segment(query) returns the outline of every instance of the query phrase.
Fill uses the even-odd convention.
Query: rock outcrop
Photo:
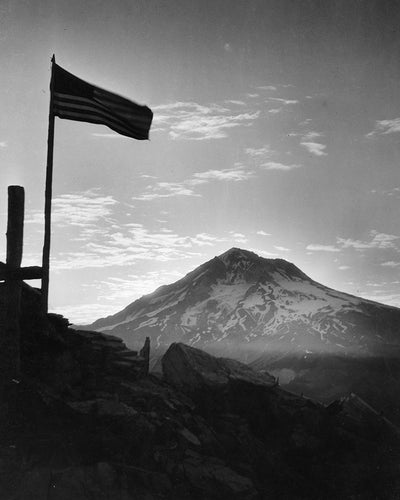
[[[186,391],[192,393],[199,389],[212,388],[226,388],[230,385],[235,384],[240,384],[268,388],[276,384],[275,378],[265,372],[265,374],[257,373],[246,365],[238,361],[226,358],[218,358],[198,349],[189,346],[182,343],[172,343],[162,360],[162,367],[163,373],[167,381],[173,385]]]
[[[0,500],[115,500],[224,500],[301,500],[367,498],[394,500],[400,496],[398,469],[400,446],[397,430],[383,417],[354,396],[326,407],[282,390],[272,376],[255,372],[238,362],[211,356],[197,349],[180,344],[173,344],[163,358],[164,377],[146,375],[148,341],[138,357],[127,351],[122,342],[112,336],[70,330],[66,320],[59,316],[35,317],[34,308],[25,311],[22,336],[22,377],[9,385],[7,396],[0,408]],[[133,369],[132,358],[140,363]]]

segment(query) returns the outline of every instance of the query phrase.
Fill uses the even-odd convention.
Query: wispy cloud
[[[243,101],[239,100],[225,100],[224,102],[228,104],[232,104],[241,106],[245,106],[247,104]]]
[[[274,246],[275,249],[281,252],[290,252],[291,250],[291,249],[281,246]]]
[[[258,86],[257,89],[259,90],[272,91],[276,91],[277,89],[277,87],[272,85],[267,85],[265,86]]]
[[[302,167],[301,166],[300,164],[284,164],[279,162],[269,161],[270,162],[262,163],[261,167],[266,170],[272,170],[289,171],[298,168]]]
[[[265,170],[272,170],[289,171],[301,167],[301,164],[289,164],[276,161],[264,161],[274,156],[276,156],[276,152],[271,149],[269,145],[264,145],[258,148],[246,148],[245,152],[255,163],[260,169]]]
[[[315,142],[315,138],[316,139],[324,137],[324,133],[312,130],[305,132],[293,132],[287,133],[288,137],[300,137],[300,145],[307,149],[308,152],[317,156],[326,156],[327,154],[325,151],[326,145],[319,142]],[[310,119],[308,119],[303,122],[299,125],[307,125],[310,123]]]
[[[244,181],[254,176],[254,171],[239,163],[230,168],[222,169],[214,169],[202,172],[194,173],[191,178],[178,182],[157,182],[153,185],[148,185],[144,193],[131,199],[145,201],[150,201],[161,198],[167,198],[179,196],[192,196],[199,197],[202,195],[195,190],[196,186],[206,184],[212,181],[220,181],[235,182]]]
[[[386,267],[395,268],[400,267],[400,261],[387,261],[382,263],[381,262],[381,266]]]
[[[86,238],[85,242],[80,245],[79,251],[69,251],[61,252],[53,257],[52,268],[55,271],[79,269],[129,266],[141,261],[165,262],[185,259],[200,255],[198,248],[204,246],[212,246],[216,243],[226,241],[226,239],[204,233],[200,233],[193,236],[182,236],[173,231],[168,232],[162,231],[152,231],[141,224],[128,224],[115,230],[105,227],[101,234],[97,234],[90,238]]]
[[[324,135],[323,133],[315,131],[308,131],[307,133],[303,134],[301,134],[304,141],[312,140],[321,137],[325,136]]]
[[[367,134],[366,133],[366,137],[372,137],[376,135],[385,135],[400,132],[400,118],[393,118],[395,119],[380,120],[376,120],[374,130],[373,130]]]
[[[266,158],[264,157],[269,156],[273,153],[269,145],[265,145],[259,148],[246,148],[245,151],[246,154],[253,158],[261,158],[259,157]]]
[[[299,104],[299,101],[295,99],[288,99],[271,97],[265,102],[271,102],[269,101],[276,102],[286,106],[289,105]]]
[[[6,141],[0,141],[0,148],[6,148],[8,144],[7,143]]]
[[[313,252],[315,251],[326,252],[333,252],[335,253],[340,252],[346,249],[353,249],[357,251],[362,251],[372,249],[378,249],[382,250],[393,249],[398,250],[398,244],[400,237],[395,235],[379,232],[373,229],[369,234],[370,238],[367,240],[360,240],[349,238],[336,237],[336,245],[308,244],[306,250]],[[391,267],[389,266],[396,267],[392,261],[385,262],[380,265]]]
[[[234,181],[234,182],[246,180],[254,176],[254,171],[245,168],[244,166],[239,165],[231,168],[217,170],[215,169],[193,174],[194,179],[207,180]]]
[[[69,318],[73,318],[74,324],[88,324],[99,318],[114,314],[121,310],[121,304],[128,303],[144,295],[152,292],[161,285],[175,281],[183,276],[177,271],[160,270],[137,274],[130,273],[123,278],[117,277],[112,277],[101,280],[93,280],[89,283],[81,286],[89,292],[93,291],[96,295],[97,299],[96,303],[75,304],[71,305],[66,304],[58,308],[52,308],[53,312],[59,313]]]
[[[326,156],[327,154],[324,150],[326,149],[326,145],[320,143],[312,142],[301,142],[300,144],[304,147],[311,153],[317,156]]]
[[[59,227],[78,226],[88,228],[92,227],[96,229],[99,220],[108,220],[110,223],[111,207],[119,203],[112,196],[100,194],[99,189],[95,188],[86,191],[63,195],[56,197],[52,200],[52,223]],[[35,223],[43,224],[43,213],[40,211],[32,211],[27,214],[26,224]]]
[[[147,201],[151,201],[155,199],[176,197],[179,196],[198,196],[196,197],[202,196],[195,192],[187,181],[181,182],[158,182],[154,185],[147,186],[146,191],[140,195],[132,198],[134,200]]]
[[[177,102],[153,107],[155,112],[154,121],[156,125],[168,131],[171,138],[177,140],[205,140],[226,138],[230,129],[242,126],[250,126],[260,116],[260,111],[241,113],[234,112],[225,106],[221,106],[217,104],[206,106],[191,102]]]
[[[397,249],[398,247],[397,243],[400,238],[399,236],[389,234],[385,233],[381,233],[373,229],[370,233],[370,241],[355,240],[350,238],[344,238],[338,237],[337,242],[341,248],[352,248],[358,251],[369,249]]]
[[[230,236],[230,237],[235,243],[246,244],[248,241],[247,237],[243,234],[239,232],[231,231],[229,232]]]
[[[266,236],[271,236],[271,234],[266,232],[262,230],[260,230],[256,232],[257,235]]]
[[[340,249],[332,245],[313,244],[309,244],[306,248],[307,250],[312,251],[332,252],[340,252]]]

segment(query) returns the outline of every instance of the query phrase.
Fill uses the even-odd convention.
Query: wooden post
[[[46,170],[45,204],[45,222],[44,237],[43,254],[42,267],[43,271],[42,286],[42,307],[44,312],[47,313],[48,309],[49,280],[50,264],[50,251],[51,229],[51,213],[52,191],[53,165],[54,135],[54,125],[55,119],[53,111],[53,98],[54,76],[54,71],[55,57],[53,54],[52,61],[52,65],[50,87],[50,101],[49,110],[48,133],[47,165]]]
[[[21,281],[10,278],[6,278],[5,315],[5,323],[1,337],[0,356],[1,384],[3,388],[13,379],[17,379],[20,375],[20,324],[21,302]],[[8,213],[7,236],[7,255],[6,266],[11,274],[19,269],[22,261],[23,241],[24,207],[24,189],[19,186],[8,186]]]
[[[5,284],[0,285],[3,293],[0,294],[0,404],[12,404],[14,389],[21,375],[20,347],[21,339],[20,325],[21,311],[22,280],[37,279],[42,279],[42,268],[37,266],[21,267],[23,248],[24,202],[24,188],[19,186],[8,186],[8,193],[7,251],[6,264],[0,262],[0,281],[5,281]]]

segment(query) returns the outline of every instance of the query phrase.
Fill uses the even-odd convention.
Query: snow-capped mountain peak
[[[237,248],[231,249],[200,266],[175,283],[161,287],[154,292],[137,300],[115,315],[95,322],[90,328],[108,332],[121,336],[128,345],[141,344],[145,336],[151,336],[153,348],[163,348],[176,341],[224,353],[246,361],[254,359],[264,352],[288,352],[311,353],[315,352],[348,353],[358,352],[364,355],[374,350],[377,345],[398,343],[397,326],[400,316],[400,310],[368,301],[330,289],[312,280],[293,264],[282,259],[265,259],[252,252]]]

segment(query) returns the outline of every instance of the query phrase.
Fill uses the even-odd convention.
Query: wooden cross
[[[8,186],[8,193],[7,251],[6,264],[0,262],[0,281],[5,281],[4,312],[0,325],[0,391],[13,380],[18,380],[20,373],[20,324],[22,280],[37,279],[42,279],[42,268],[37,266],[27,267],[21,267],[23,247],[24,205],[24,188],[20,186]]]

